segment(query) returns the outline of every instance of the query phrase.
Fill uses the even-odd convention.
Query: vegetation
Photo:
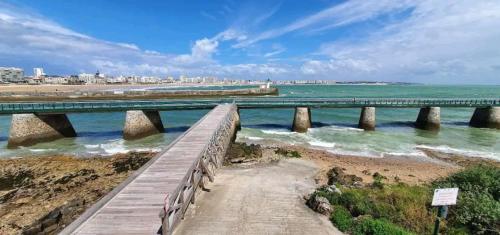
[[[339,230],[344,232],[349,230],[352,226],[354,221],[352,216],[348,210],[341,206],[336,206],[333,211],[331,215],[330,219],[336,226]]]
[[[281,148],[277,148],[279,149],[275,150],[275,153],[289,158],[300,158],[302,157],[300,153],[297,151],[293,150],[289,150]]]
[[[455,174],[445,179],[437,181],[433,183],[433,188],[455,187],[459,187],[459,196],[457,201],[457,205],[451,208],[448,219],[453,226],[465,228],[471,232],[482,234],[500,234],[500,169],[493,166],[478,166]]]
[[[430,206],[434,188],[453,187],[459,187],[459,198],[456,206],[450,206],[448,216],[441,229],[447,234],[500,234],[500,168],[489,166],[475,166],[434,182],[428,185],[418,186],[407,185],[402,183],[387,185],[383,184],[384,177],[380,175],[374,176],[374,183],[369,187],[343,187],[336,185],[344,193],[337,193],[327,187],[319,188],[314,194],[327,198],[334,207],[330,219],[341,231],[353,234],[432,234],[434,223],[437,213],[437,208]]]

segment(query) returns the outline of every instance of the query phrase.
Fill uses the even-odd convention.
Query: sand
[[[52,85],[48,84],[40,85],[14,85],[10,84],[8,85],[0,85],[0,92],[17,92],[21,93],[32,92],[64,92],[87,91],[99,91],[120,89],[121,90],[139,89],[158,88],[165,88],[180,87],[178,86],[189,88],[201,86],[200,84],[100,84],[78,85]],[[219,86],[217,85],[206,85],[209,86]]]

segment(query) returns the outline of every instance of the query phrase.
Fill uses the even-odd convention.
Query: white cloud
[[[228,30],[221,33],[212,38],[203,38],[195,41],[189,54],[166,54],[151,50],[142,50],[136,44],[111,42],[98,39],[72,31],[40,16],[25,12],[9,5],[0,3],[0,61],[21,61],[39,66],[46,66],[73,73],[99,70],[107,74],[112,74],[160,75],[158,76],[183,74],[190,75],[206,75],[215,74],[226,77],[247,78],[258,78],[265,73],[279,74],[286,72],[277,65],[253,64],[222,65],[213,58],[221,41],[234,40],[238,41],[247,38],[242,32],[235,30]],[[26,68],[29,72],[32,68]]]
[[[275,56],[282,53],[286,51],[286,48],[284,47],[280,44],[273,44],[272,47],[273,50],[270,52],[264,54],[264,57],[268,58],[271,57]]]
[[[23,11],[0,2],[0,62],[5,66],[25,63],[29,72],[35,65],[65,71],[69,73],[100,70],[107,74],[166,75],[213,75],[246,79],[256,78],[263,79],[271,75],[273,79],[299,79],[381,80],[450,83],[480,83],[499,84],[500,52],[500,5],[497,0],[459,1],[410,0],[400,1],[383,0],[377,1],[363,1],[357,0],[341,3],[308,16],[294,20],[282,27],[254,34],[246,28],[236,24],[215,36],[202,38],[193,42],[186,54],[170,54],[141,48],[129,42],[111,42],[91,37],[66,28],[41,16]],[[334,41],[324,43],[312,54],[296,53],[295,48],[284,40],[269,47],[265,43],[256,44],[261,41],[277,38],[293,32],[316,32],[330,30],[337,30],[339,26],[346,26],[375,19],[379,16],[401,12],[407,9],[403,17],[377,23],[386,25],[378,29],[370,29],[361,37],[354,38],[341,35]],[[216,59],[229,50],[236,55],[252,52],[259,56],[247,56],[254,60],[268,61],[263,63],[250,62],[238,64],[223,64]],[[268,14],[253,19],[270,21],[277,10],[272,10]],[[304,44],[308,43],[308,38],[315,34],[304,34]],[[285,51],[294,58],[282,59]],[[226,50],[225,46],[232,43],[233,47]]]
[[[336,5],[295,21],[289,24],[279,28],[275,28],[261,33],[255,36],[236,44],[235,47],[245,47],[263,40],[275,38],[285,34],[300,30],[307,29],[311,31],[321,31],[345,25],[363,21],[379,16],[383,14],[398,10],[402,10],[411,7],[411,1],[405,0],[398,1],[388,0],[369,1],[363,0],[353,0],[340,4]]]
[[[332,69],[331,62],[341,60],[364,61],[369,64],[378,64],[378,69],[361,75],[353,74],[343,78],[350,79],[405,80],[421,82],[442,83],[500,83],[500,79],[497,74],[492,68],[500,63],[500,48],[498,44],[500,37],[500,4],[496,1],[422,1],[417,2],[413,11],[409,17],[403,21],[393,24],[373,33],[360,42],[347,40],[328,43],[322,46],[319,52],[332,58],[327,61],[321,62],[323,70],[311,68],[311,64],[305,63],[303,72],[320,71],[325,76],[331,76]],[[357,71],[367,71],[362,65]]]
[[[367,60],[360,60],[350,59],[338,60],[332,59],[326,61],[314,60],[310,60],[304,63],[301,67],[301,71],[305,74],[315,75],[320,74],[333,73],[331,72],[341,73],[364,72],[364,73],[373,72],[380,68],[377,64]]]

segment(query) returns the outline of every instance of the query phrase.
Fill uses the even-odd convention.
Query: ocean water
[[[363,131],[356,128],[361,109],[345,109],[312,109],[313,127],[306,133],[295,133],[290,131],[294,109],[241,110],[242,130],[238,134],[238,139],[258,142],[270,140],[323,149],[336,153],[360,155],[371,157],[382,157],[388,154],[395,155],[423,155],[419,148],[429,148],[437,151],[461,154],[473,157],[485,157],[500,160],[500,131],[491,129],[469,128],[468,124],[474,108],[441,108],[442,127],[438,133],[415,129],[412,125],[418,114],[419,109],[409,108],[400,109],[384,108],[377,108],[377,131]],[[44,155],[56,153],[67,153],[85,156],[96,154],[104,155],[135,150],[159,150],[178,136],[208,111],[175,111],[160,113],[168,132],[135,141],[124,141],[121,137],[125,113],[103,113],[69,114],[70,119],[80,137],[60,140],[12,150],[6,148],[10,120],[10,116],[0,116],[0,157],[6,157],[32,155]],[[279,86],[281,97],[359,98],[376,97],[407,98],[417,97],[426,98],[498,98],[500,94],[500,86],[441,86],[419,85],[306,85],[302,86]]]

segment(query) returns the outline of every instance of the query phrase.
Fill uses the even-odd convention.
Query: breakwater
[[[227,97],[230,96],[255,96],[278,95],[279,93],[277,88],[271,87],[273,88],[251,88],[224,90],[142,90],[106,91],[100,90],[78,91],[61,91],[39,92],[28,92],[24,91],[18,92],[0,92],[0,101],[5,102],[43,101],[54,101],[77,100],[126,100],[149,99],[187,98]]]

